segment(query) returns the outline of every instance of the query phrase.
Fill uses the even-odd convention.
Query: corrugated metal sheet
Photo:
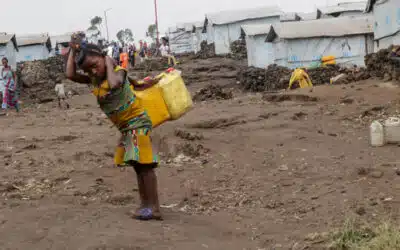
[[[267,7],[263,7],[248,9],[240,10],[222,11],[222,12],[206,14],[206,17],[212,25],[219,25],[233,23],[242,21],[247,20],[258,19],[279,16],[283,14],[283,11],[279,7],[275,6],[269,6]]]
[[[323,19],[307,21],[296,22],[292,22],[280,23],[278,29],[274,28],[273,32],[278,32],[278,37],[285,39],[291,39],[313,37],[337,37],[349,35],[362,34],[368,34],[373,33],[373,16],[362,16],[360,17],[344,17],[332,19]]]
[[[322,7],[319,8],[323,14],[329,15],[330,14],[347,12],[351,12],[355,11],[364,12],[366,8],[367,4],[367,1],[364,1],[360,2],[350,2],[338,3],[337,5]]]
[[[257,24],[255,25],[242,25],[241,27],[247,37],[248,36],[265,35],[269,33],[271,29],[271,24]]]

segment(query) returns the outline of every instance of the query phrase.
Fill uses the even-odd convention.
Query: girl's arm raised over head
[[[80,74],[76,72],[76,66],[75,62],[76,52],[74,49],[70,49],[69,53],[68,54],[68,59],[66,65],[66,77],[71,80],[75,82],[86,84],[88,84],[92,81],[91,80],[87,75]]]

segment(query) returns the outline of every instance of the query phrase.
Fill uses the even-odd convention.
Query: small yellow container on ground
[[[323,56],[321,59],[322,62],[334,61],[336,58],[335,56],[331,55],[329,56]]]
[[[158,84],[157,84],[149,88],[142,91],[137,91],[132,88],[136,96],[140,101],[144,107],[148,114],[152,122],[153,128],[154,128],[169,120],[170,119],[170,115],[162,94],[162,91]]]
[[[159,75],[161,78],[158,84],[162,91],[162,95],[168,110],[171,119],[174,120],[178,119],[190,110],[193,106],[193,102],[190,93],[186,87],[181,75],[180,71],[176,70],[169,70],[169,72],[166,72]]]

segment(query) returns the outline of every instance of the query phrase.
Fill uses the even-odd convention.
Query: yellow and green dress
[[[120,87],[113,89],[110,86],[107,80],[103,81],[100,85],[93,83],[94,86],[93,93],[96,97],[101,109],[119,130],[123,134],[119,143],[116,156],[114,160],[117,165],[122,165],[123,163],[131,165],[140,164],[149,164],[156,165],[158,161],[158,157],[153,151],[150,135],[152,128],[152,123],[140,100],[134,93],[130,87],[130,84],[126,76],[125,82]],[[122,70],[127,71],[117,65],[115,72]]]

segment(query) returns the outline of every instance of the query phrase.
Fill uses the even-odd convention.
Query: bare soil
[[[0,117],[0,167],[0,244],[2,249],[196,249],[323,249],[326,243],[311,235],[331,231],[340,226],[347,217],[355,216],[372,223],[387,219],[398,221],[400,194],[400,164],[398,157],[399,148],[396,144],[373,149],[369,144],[368,128],[371,120],[398,114],[400,89],[392,84],[373,81],[337,86],[325,86],[274,94],[252,94],[239,92],[231,78],[213,78],[210,73],[200,73],[201,79],[189,85],[193,94],[210,83],[234,90],[233,98],[226,100],[209,100],[197,103],[192,111],[178,121],[169,122],[154,130],[154,144],[160,151],[162,161],[158,170],[160,195],[165,216],[164,222],[139,222],[130,218],[127,213],[138,206],[138,193],[134,171],[113,168],[112,163],[118,132],[102,114],[93,97],[88,94],[73,97],[70,101],[72,110],[59,110],[54,102],[25,107],[21,113]],[[200,63],[195,61],[186,67],[194,67]]]

